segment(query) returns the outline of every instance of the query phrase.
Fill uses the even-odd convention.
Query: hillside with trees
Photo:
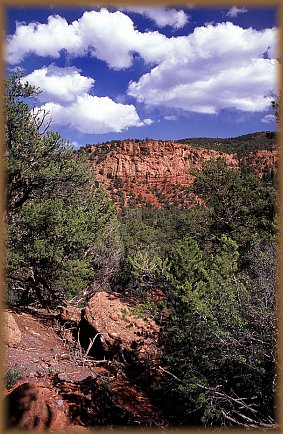
[[[156,418],[159,411],[166,415],[166,426],[240,427],[265,429],[277,427],[278,314],[277,268],[278,254],[278,193],[276,175],[277,150],[275,133],[258,133],[230,139],[185,139],[175,143],[162,143],[130,141],[87,146],[77,152],[56,133],[49,130],[45,113],[30,110],[38,91],[27,83],[22,83],[20,73],[15,73],[6,82],[5,138],[7,179],[6,194],[6,302],[11,312],[43,308],[56,318],[58,328],[58,307],[78,309],[79,317],[74,334],[73,347],[83,330],[88,334],[92,306],[99,311],[99,293],[109,305],[110,319],[107,325],[107,303],[101,327],[108,327],[114,320],[117,328],[106,351],[105,342],[96,336],[105,332],[95,327],[91,344],[86,339],[84,355],[92,354],[93,363],[109,361],[109,373],[113,362],[119,363],[115,376],[127,380],[125,388],[136,387],[151,403],[152,412],[147,421]],[[140,341],[131,341],[126,349],[124,342],[116,339],[120,327],[126,330],[127,317],[136,325],[146,321],[155,332],[154,344],[158,348],[159,360],[139,356],[137,351]],[[84,409],[80,410],[86,428],[99,425],[116,426],[121,424],[116,407],[114,419],[90,419]],[[108,409],[117,390],[106,381],[98,389],[96,399]],[[166,151],[170,149],[171,155],[180,155],[180,163],[175,172],[166,160]],[[113,313],[113,299],[130,307]],[[126,178],[120,177],[125,167],[131,168],[133,163],[137,170]],[[147,183],[137,177],[145,166],[151,169],[144,172]],[[92,344],[98,352],[89,352]],[[80,392],[86,401],[86,392]],[[164,159],[159,158],[164,149]]]
[[[182,139],[177,142],[181,143],[185,143],[189,142],[196,147],[203,147],[229,153],[234,153],[240,156],[246,153],[261,150],[272,150],[276,149],[277,145],[277,134],[274,132],[267,131],[265,132],[259,132],[247,134],[241,136],[228,138],[192,138]]]

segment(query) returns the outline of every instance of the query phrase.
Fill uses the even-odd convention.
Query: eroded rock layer
[[[193,183],[195,178],[191,169],[201,169],[206,161],[211,159],[224,158],[229,166],[237,168],[240,164],[244,164],[254,169],[258,176],[262,176],[270,168],[274,167],[278,158],[278,150],[260,150],[244,154],[240,156],[234,153],[229,153],[215,150],[192,146],[188,143],[180,143],[169,141],[126,141],[112,143],[114,142],[93,146],[88,146],[86,149],[96,171],[96,178],[100,185],[106,189],[109,195],[118,206],[140,205],[149,202],[152,206],[162,207],[167,198],[168,204],[177,203],[179,197],[183,194],[182,201],[177,205],[193,206],[199,203],[199,198],[188,191],[188,187]]]

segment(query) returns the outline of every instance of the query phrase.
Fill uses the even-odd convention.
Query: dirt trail
[[[41,319],[37,318],[31,314],[23,312],[13,312],[13,315],[22,334],[22,339],[17,348],[12,348],[8,347],[6,353],[8,367],[16,367],[20,369],[22,378],[27,381],[32,378],[39,378],[51,374],[62,374],[62,377],[71,381],[79,381],[91,375],[91,371],[89,367],[78,365],[79,360],[76,357],[75,351],[71,352],[69,346],[63,342],[55,331],[51,324],[52,317],[49,315],[40,314]]]
[[[160,410],[154,407],[148,396],[125,375],[122,365],[116,361],[107,361],[100,363],[91,358],[85,359],[76,347],[64,342],[54,330],[59,326],[55,315],[37,311],[33,313],[10,311],[14,318],[22,334],[22,339],[16,348],[6,346],[6,369],[13,368],[18,368],[21,376],[12,389],[25,382],[31,382],[46,387],[55,392],[62,398],[70,422],[83,426],[89,426],[102,425],[113,426],[121,424],[143,426],[162,426],[166,425],[165,419]]]

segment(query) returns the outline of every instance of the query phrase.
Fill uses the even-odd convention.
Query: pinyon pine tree
[[[9,77],[5,84],[5,133],[7,182],[6,183],[6,215],[7,233],[6,238],[7,250],[7,279],[8,301],[25,304],[35,301],[47,306],[53,305],[66,298],[80,293],[92,282],[94,270],[98,261],[96,241],[99,237],[99,248],[101,251],[101,236],[111,224],[117,226],[116,213],[102,189],[95,186],[94,172],[83,153],[74,152],[73,148],[55,132],[50,131],[46,113],[40,109],[30,109],[31,101],[35,105],[38,90],[27,83],[23,83],[22,72],[17,72]],[[117,231],[112,234],[113,249],[119,249],[119,239]]]

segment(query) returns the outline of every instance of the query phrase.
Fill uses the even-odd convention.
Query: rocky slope
[[[5,319],[5,362],[8,380],[5,400],[8,410],[7,424],[9,428],[41,429],[79,429],[102,426],[111,427],[128,425],[133,426],[167,426],[166,418],[154,404],[140,385],[149,382],[164,374],[159,364],[162,350],[158,345],[159,326],[150,318],[139,318],[134,313],[136,301],[130,297],[126,299],[115,293],[110,294],[101,292],[95,294],[87,303],[85,309],[69,306],[62,308],[57,312],[49,313],[41,309],[30,309],[26,311],[7,311]]]
[[[112,142],[94,146],[87,146],[86,150],[95,170],[98,183],[106,189],[109,195],[118,206],[143,205],[149,202],[152,206],[160,207],[165,205],[192,206],[200,201],[187,189],[194,181],[194,177],[191,172],[192,169],[201,169],[205,161],[212,159],[224,158],[230,167],[238,167],[241,163],[254,169],[259,176],[273,169],[278,158],[278,153],[276,149],[250,151],[240,155],[202,147],[197,147],[188,143],[180,143],[169,141],[123,141],[121,142]]]

